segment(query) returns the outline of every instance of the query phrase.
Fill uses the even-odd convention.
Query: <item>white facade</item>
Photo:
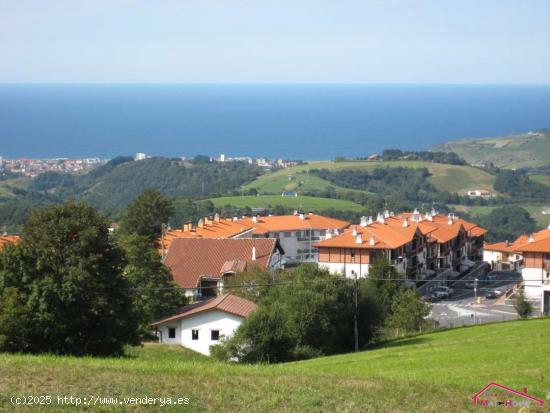
[[[232,336],[242,323],[244,318],[225,312],[217,310],[211,310],[198,313],[176,320],[162,324],[158,327],[159,333],[159,342],[165,344],[175,344],[180,345],[205,355],[210,355],[210,346],[220,344],[220,339]],[[174,337],[170,337],[170,333],[173,333]],[[214,339],[217,333],[218,339]]]
[[[522,268],[522,276],[524,283],[524,289],[526,298],[535,301],[540,301],[543,295],[543,291],[550,291],[550,269],[534,268]]]
[[[368,276],[370,265],[368,264],[348,263],[324,262],[319,262],[318,264],[319,268],[327,269],[331,274],[338,275],[343,275],[348,278],[353,278],[357,275],[358,278],[363,278]]]
[[[312,245],[319,241],[326,239],[327,230],[311,229],[306,230],[298,230],[274,232],[270,232],[266,237],[273,238],[277,238],[281,246],[285,253],[284,258],[287,263],[312,262],[317,262],[317,249]]]

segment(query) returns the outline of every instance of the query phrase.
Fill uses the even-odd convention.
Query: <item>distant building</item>
[[[485,189],[479,189],[475,190],[472,190],[467,192],[467,195],[471,197],[489,197],[491,196],[491,192],[489,190]]]
[[[226,158],[225,154],[220,154],[219,161],[221,162],[225,162],[226,160]]]
[[[299,194],[295,191],[285,191],[280,195],[283,197],[297,197],[298,195]]]
[[[545,207],[544,209],[543,207],[542,214],[545,215],[550,215],[550,207]]]
[[[147,156],[145,153],[136,153],[135,157],[135,161],[139,161],[144,160],[148,157]]]

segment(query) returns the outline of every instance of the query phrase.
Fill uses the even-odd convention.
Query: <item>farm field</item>
[[[550,318],[482,325],[437,332],[394,341],[381,348],[361,352],[278,365],[240,365],[219,363],[176,346],[146,345],[141,348],[130,348],[123,358],[81,358],[46,355],[37,356],[0,354],[0,411],[11,412],[87,411],[100,412],[124,411],[193,412],[281,412],[457,412],[472,411],[471,395],[492,381],[520,390],[527,387],[530,395],[550,402]],[[62,405],[22,407],[13,406],[9,400],[14,395],[59,395],[115,397],[189,397],[189,406],[133,406],[125,409],[120,406],[71,407]],[[541,412],[545,410],[531,406],[529,412]]]
[[[331,185],[338,190],[349,190],[334,185],[329,182],[308,173],[310,169],[327,169],[331,170],[348,169],[372,169],[385,167],[428,168],[432,176],[428,179],[437,189],[452,192],[463,194],[467,191],[473,189],[485,188],[491,190],[494,182],[494,176],[478,168],[466,166],[442,164],[420,161],[347,161],[343,162],[319,161],[277,171],[263,175],[249,184],[245,188],[256,188],[260,193],[271,194],[279,194],[285,190],[305,191],[312,190],[322,190]]]
[[[531,216],[537,223],[540,228],[546,228],[550,223],[550,215],[546,215],[542,213],[543,208],[550,205],[539,205],[525,204],[521,204],[517,205],[527,210]],[[469,213],[475,216],[481,216],[489,214],[493,209],[499,208],[505,206],[474,206],[454,205],[450,205],[458,211],[464,211]]]
[[[336,199],[305,196],[289,197],[283,197],[279,195],[261,195],[257,196],[239,196],[212,198],[210,199],[217,208],[229,205],[242,208],[246,207],[257,208],[280,205],[289,208],[301,209],[305,211],[316,210],[323,210],[332,208],[341,210],[360,211],[364,209],[361,205],[350,201]]]

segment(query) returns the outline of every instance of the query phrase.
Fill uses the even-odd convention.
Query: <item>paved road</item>
[[[513,287],[521,277],[518,273],[512,273],[501,272],[497,273],[491,273],[479,282],[477,294],[481,299],[481,304],[477,304],[473,289],[468,289],[464,287],[467,280],[461,280],[456,282],[453,287],[454,292],[451,298],[432,303],[432,312],[429,317],[438,322],[441,327],[454,327],[458,326],[517,319],[517,314],[513,306],[502,304],[497,304],[495,299],[485,299],[485,291],[488,289],[497,289],[504,292]]]

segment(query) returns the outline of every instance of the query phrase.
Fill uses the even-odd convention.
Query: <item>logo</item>
[[[530,396],[526,387],[521,391],[515,390],[495,382],[491,382],[471,397],[474,406],[485,407],[528,407],[533,403],[540,406],[544,404],[543,400]]]

